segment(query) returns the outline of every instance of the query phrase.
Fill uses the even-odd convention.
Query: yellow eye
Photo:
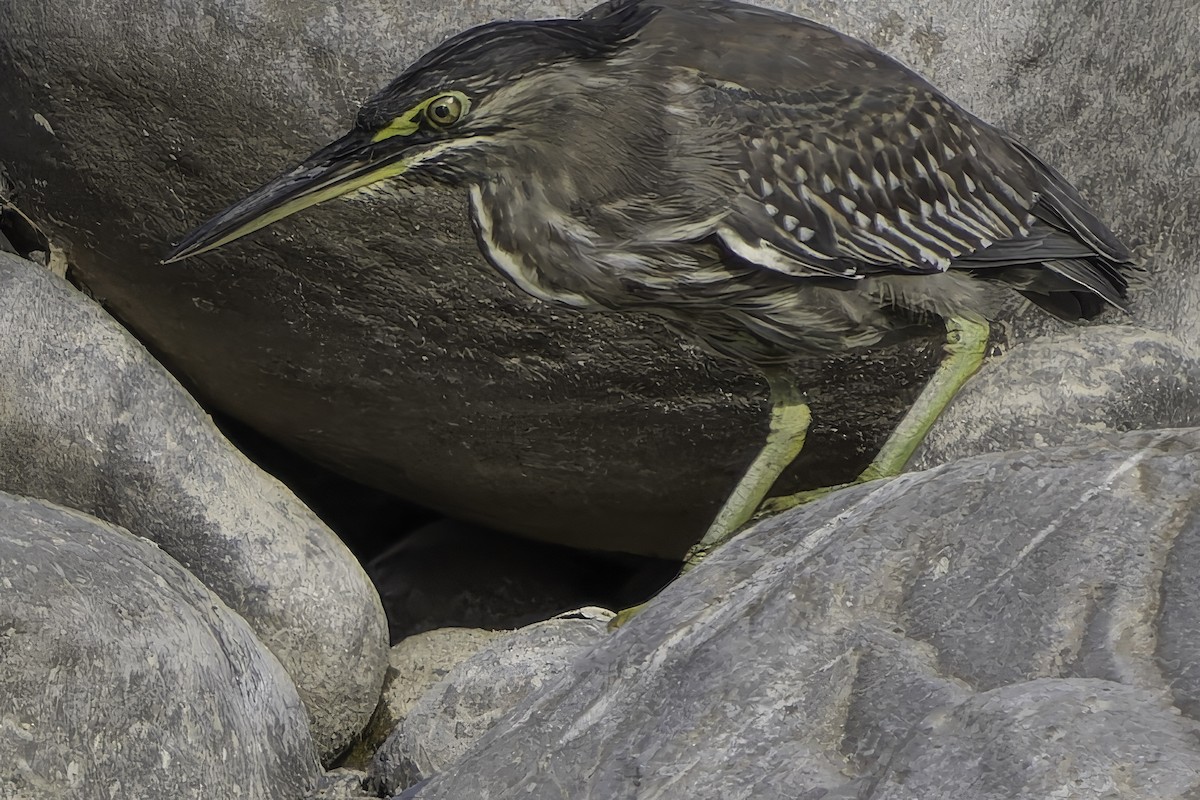
[[[457,123],[464,113],[464,102],[459,96],[447,94],[439,97],[430,102],[426,108],[425,116],[430,123],[438,127],[447,127]]]

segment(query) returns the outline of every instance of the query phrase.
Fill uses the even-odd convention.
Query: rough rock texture
[[[443,628],[407,638],[391,649],[389,657],[389,673],[393,678],[384,693],[384,699],[394,716],[394,723],[408,714],[412,707],[432,686],[442,680],[453,668],[504,636],[504,632],[458,628]]]
[[[984,692],[958,706],[930,716],[900,752],[871,797],[879,800],[1016,800],[1041,800],[1058,797],[1133,800],[1195,796],[1200,759],[1196,743],[1200,727],[1194,720],[1181,716],[1162,690],[1153,692],[1104,680],[1071,678],[1036,680]],[[967,795],[947,791],[945,775],[956,774],[958,787],[969,787]]]
[[[1195,722],[1200,706],[1200,591],[1194,578],[1200,547],[1200,429],[1104,436],[1087,446],[979,456],[929,471],[850,489],[764,522],[727,545],[660,595],[632,622],[575,660],[568,671],[502,720],[462,761],[412,794],[421,800],[449,799],[682,797],[719,800],[767,797],[954,800],[981,797],[1194,797],[1200,790],[1200,743]]]
[[[589,0],[449,4],[372,0],[318,7],[307,0],[186,2],[182,0],[48,0],[0,7],[0,154],[30,210],[70,244],[82,279],[217,404],[273,436],[350,474],[455,514],[556,540],[669,556],[683,551],[710,517],[766,430],[761,383],[742,371],[698,358],[646,318],[573,316],[518,296],[485,271],[467,228],[462,192],[426,191],[375,204],[338,204],[312,211],[252,240],[187,265],[164,270],[154,263],[171,240],[217,209],[343,130],[358,103],[434,42],[464,26],[497,18],[578,14]],[[906,60],[980,115],[1015,132],[1070,177],[1122,235],[1143,241],[1153,260],[1152,288],[1142,293],[1138,319],[1193,342],[1200,318],[1194,253],[1200,252],[1198,191],[1200,79],[1193,67],[1200,26],[1190,0],[1138,4],[1115,0],[780,0],[766,4],[809,15],[867,39]],[[934,353],[903,350],[802,371],[818,420],[796,478],[808,486],[849,477],[910,401]],[[1016,335],[1041,329],[1022,313]],[[1122,47],[1099,47],[1116,30]]]
[[[442,680],[455,666],[476,653],[504,633],[470,628],[441,628],[405,638],[389,650],[389,666],[385,675],[383,693],[374,715],[353,749],[342,761],[345,766],[366,769],[380,746],[417,701],[435,684]]]
[[[1089,442],[1098,433],[1137,429],[1152,420],[1171,427],[1200,426],[1200,358],[1195,347],[1173,336],[1125,326],[1103,325],[1064,331],[1020,344],[1010,351],[990,360],[956,397],[918,451],[909,467],[923,468],[951,461],[964,455]]]
[[[242,619],[175,561],[151,543],[98,520],[42,502],[0,493],[0,797],[16,800],[59,800],[66,797],[117,797],[135,800],[193,797],[202,786],[206,797],[298,799],[315,783],[319,770],[305,710],[287,673]]]
[[[47,500],[87,512],[156,542],[245,618],[292,676],[312,716],[314,735],[325,757],[339,751],[365,724],[375,706],[386,663],[386,629],[377,594],[356,561],[336,537],[283,486],[252,465],[223,438],[200,408],[143,348],[93,302],[33,263],[0,253],[0,489]]]
[[[363,787],[367,777],[365,773],[347,769],[336,769],[322,775],[316,790],[304,800],[371,800],[378,795],[368,794]]]
[[[453,765],[500,719],[529,696],[536,696],[566,670],[578,655],[607,637],[606,620],[581,617],[548,620],[513,632],[494,641],[453,668],[446,677],[424,694],[410,709],[378,752],[370,771],[374,785],[388,792],[398,791],[438,773]]]

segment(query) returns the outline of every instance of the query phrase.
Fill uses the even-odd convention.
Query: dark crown
[[[424,55],[384,89],[364,104],[359,115],[359,127],[369,128],[383,124],[406,109],[422,93],[466,86],[491,88],[521,77],[533,69],[564,61],[605,58],[616,52],[656,14],[658,9],[639,2],[623,2],[609,14],[595,18],[497,22],[477,26],[454,36]]]

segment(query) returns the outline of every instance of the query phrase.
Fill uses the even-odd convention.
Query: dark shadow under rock
[[[613,553],[594,553],[538,542],[445,519],[414,532],[366,566],[382,597],[394,642],[412,634],[443,627],[515,629],[581,606],[596,605],[608,608],[624,608],[642,602],[678,574],[679,562]]]

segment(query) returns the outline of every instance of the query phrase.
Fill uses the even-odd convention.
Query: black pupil
[[[448,104],[440,104],[435,107],[435,115],[441,119],[448,119],[451,115],[451,110]]]

